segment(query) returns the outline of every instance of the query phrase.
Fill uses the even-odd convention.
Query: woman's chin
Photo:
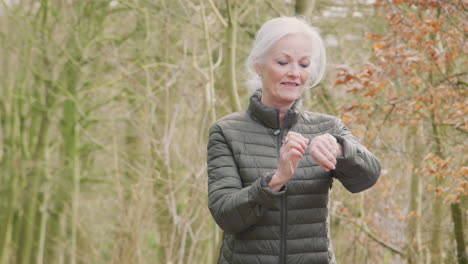
[[[281,96],[281,101],[285,103],[284,104],[290,105],[294,103],[296,100],[300,99],[301,95],[302,94],[296,93],[292,93],[285,95]]]
[[[298,88],[293,90],[287,91],[285,91],[282,98],[294,101],[300,99],[300,98],[302,94],[302,90]]]

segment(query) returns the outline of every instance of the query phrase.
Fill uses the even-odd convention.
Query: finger
[[[311,149],[310,153],[311,155],[314,159],[317,158],[319,159],[318,163],[320,161],[325,162],[320,159],[325,159],[326,161],[326,163],[331,163],[329,164],[333,165],[333,168],[331,167],[329,168],[333,169],[335,164],[336,164],[336,160],[331,153],[325,146],[323,143],[318,143],[320,144],[316,144],[313,149]]]
[[[310,144],[310,150],[323,147],[328,144],[324,139],[322,136],[317,137],[313,138]]]
[[[291,131],[289,132],[288,132],[287,136],[289,136],[296,139],[298,141],[303,142],[306,146],[306,148],[309,142],[309,139],[304,137],[302,134],[295,132]]]
[[[319,135],[321,136],[317,136],[313,138],[312,137],[311,144],[316,144],[320,142],[328,142],[328,141],[324,135]]]
[[[289,131],[286,136],[295,136],[304,140],[304,141],[307,140],[302,134],[292,131]]]
[[[293,135],[289,135],[288,140],[288,141],[292,141],[296,142],[301,145],[301,146],[304,150],[306,149],[308,144],[307,139],[301,136]]]
[[[313,157],[318,164],[327,171],[336,169],[335,168],[335,167],[323,154],[318,151],[314,151],[314,153]]]
[[[327,146],[327,148],[333,157],[336,157],[338,153],[337,150],[336,146],[328,143]]]
[[[327,133],[328,134],[324,134],[325,137],[329,143],[333,145],[337,143],[335,142],[337,142],[335,137]]]
[[[302,135],[300,133],[293,131],[288,131],[286,135]]]
[[[317,152],[313,155],[314,160],[318,163],[317,164],[327,171],[334,169],[333,166],[321,153]]]
[[[321,154],[334,165],[336,165],[336,159],[332,152],[331,152],[325,144],[321,144],[317,146],[318,149]]]
[[[330,149],[334,157],[336,157],[338,154],[338,148],[337,143],[338,145],[336,138],[329,134],[326,134],[327,141],[328,141],[330,145]]]
[[[309,142],[309,139],[305,137],[301,134],[298,134],[299,136],[303,141],[306,145],[307,146]]]
[[[302,145],[297,142],[293,140],[290,140],[285,144],[283,146],[286,150],[295,149],[296,149],[303,154],[304,152],[305,154],[305,149]]]
[[[336,157],[338,153],[336,146],[335,138],[332,136],[328,134],[325,134],[320,136],[315,140],[313,147],[322,146],[329,152],[330,152],[333,157]]]
[[[289,156],[290,160],[293,160],[297,162],[299,160],[303,157],[303,155],[299,150],[295,149],[292,149],[288,151],[287,154]]]
[[[295,149],[285,153],[284,154],[281,159],[282,163],[285,164],[285,163],[288,164],[288,167],[292,168],[291,172],[294,172],[300,159],[303,157],[301,153]],[[295,166],[291,167],[290,166],[291,164]]]

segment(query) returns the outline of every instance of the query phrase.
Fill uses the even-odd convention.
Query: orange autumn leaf
[[[461,175],[466,176],[468,175],[468,167],[466,166],[464,166],[460,168],[460,171]]]
[[[363,103],[361,106],[361,108],[365,110],[369,110],[371,108],[371,104],[369,103]]]
[[[436,156],[432,153],[428,153],[424,158],[424,161],[434,158]]]
[[[341,118],[345,125],[348,125],[354,121],[355,117],[352,115],[348,113],[343,113],[341,116]]]
[[[465,189],[460,187],[458,187],[453,190],[454,192],[463,193],[465,192]]]
[[[375,50],[380,50],[384,48],[384,45],[381,43],[374,43],[373,47],[374,47]]]
[[[377,34],[372,33],[368,33],[367,36],[368,38],[374,40],[374,41],[378,41],[382,40],[382,36]]]
[[[369,97],[374,97],[376,93],[376,90],[374,89],[370,89],[372,90],[369,90],[363,95]]]
[[[416,86],[420,86],[422,82],[421,78],[417,77],[414,77],[410,79],[410,83],[411,83]]]

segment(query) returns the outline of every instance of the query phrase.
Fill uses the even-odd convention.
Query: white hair
[[[317,29],[311,26],[305,18],[299,17],[288,17],[285,16],[272,19],[263,24],[259,31],[257,32],[253,46],[247,60],[247,67],[251,78],[247,82],[247,86],[255,90],[262,87],[261,77],[256,72],[255,65],[262,65],[266,54],[273,45],[279,40],[289,34],[302,34],[311,39],[313,44],[312,49],[311,63],[312,69],[311,74],[306,84],[306,87],[312,87],[318,84],[324,75],[326,63],[326,55],[323,42]]]

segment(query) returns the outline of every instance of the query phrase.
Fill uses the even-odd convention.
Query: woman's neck
[[[281,127],[288,111],[288,109],[289,109],[293,106],[294,102],[289,103],[285,104],[273,102],[262,96],[261,100],[260,100],[262,104],[271,108],[275,108],[279,109],[279,117],[280,127]]]
[[[282,125],[285,119],[287,112],[289,108],[283,109],[280,108],[279,117],[280,127],[282,127]]]

